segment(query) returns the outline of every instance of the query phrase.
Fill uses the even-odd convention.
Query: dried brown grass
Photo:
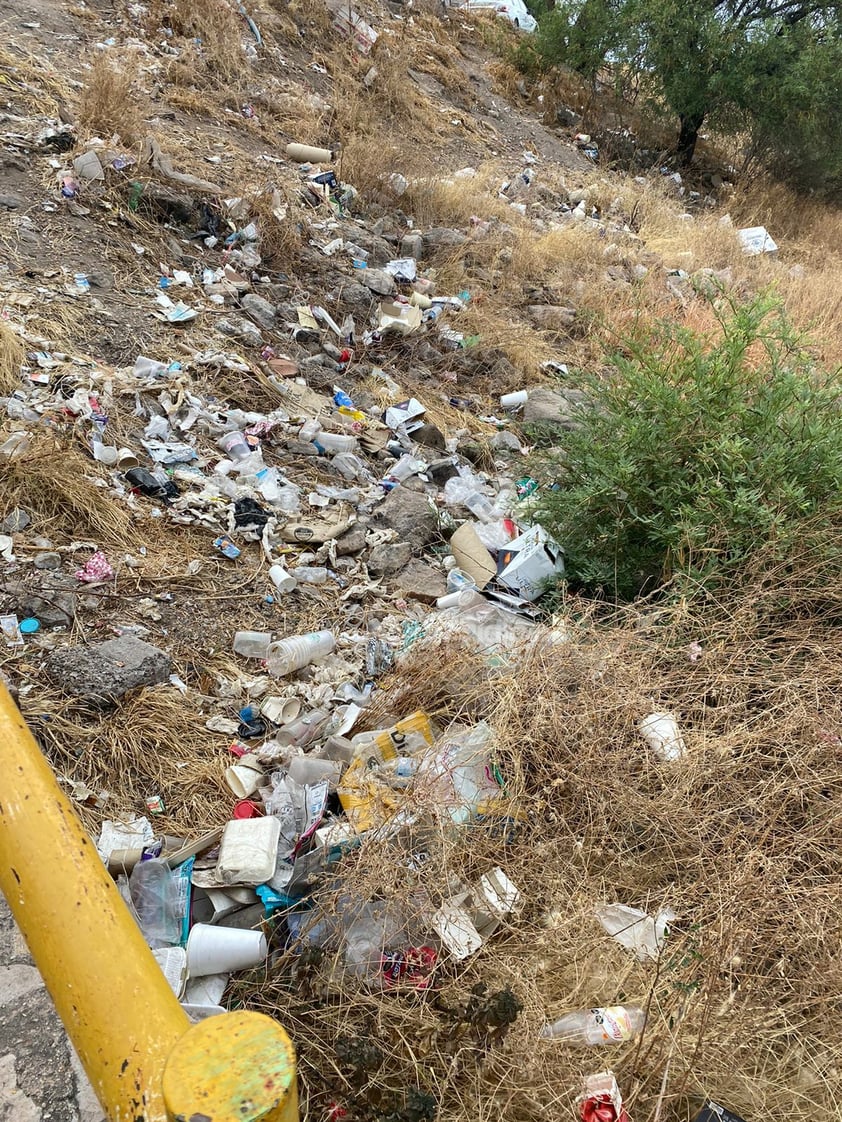
[[[90,135],[98,135],[108,140],[115,135],[126,145],[133,145],[139,142],[143,132],[143,124],[136,69],[131,59],[124,57],[118,61],[110,55],[98,55],[92,63],[81,92],[79,104],[79,122]]]
[[[523,891],[523,906],[480,952],[462,964],[443,964],[435,988],[425,993],[362,989],[347,973],[332,942],[321,962],[308,965],[277,929],[272,969],[239,982],[235,999],[277,1015],[297,1041],[305,1109],[315,1115],[336,1100],[358,1118],[381,1118],[390,1093],[417,1084],[437,1099],[439,1118],[536,1120],[571,1112],[582,1075],[609,1064],[618,1075],[631,1116],[640,1122],[687,1122],[691,1100],[708,1093],[746,1117],[835,1118],[835,1080],[841,1052],[831,1025],[842,976],[838,907],[842,868],[837,845],[842,799],[842,712],[838,629],[780,612],[780,600],[797,588],[796,581],[723,608],[712,604],[703,618],[685,610],[633,610],[599,624],[571,602],[564,615],[574,641],[531,654],[512,672],[493,672],[463,651],[419,649],[406,657],[370,720],[423,707],[441,723],[489,718],[496,732],[496,759],[517,808],[517,828],[506,837],[479,827],[456,833],[423,820],[418,836],[366,841],[334,868],[338,879],[317,894],[321,915],[347,917],[349,902],[385,900],[400,916],[404,939],[420,939],[419,901],[445,899],[454,877],[468,880],[498,863]],[[596,1055],[537,1040],[539,1026],[569,1009],[635,1002],[649,1008],[643,1040]],[[619,901],[653,911],[669,905],[679,914],[659,961],[638,963],[605,935],[592,914],[596,904]],[[511,989],[526,1008],[504,1043],[490,1043],[462,1013],[477,983]],[[689,747],[685,758],[667,766],[649,756],[635,725],[653,707],[675,713]],[[336,1047],[347,1036],[375,1044],[382,1052],[369,1069],[352,1072],[337,1060]],[[837,583],[827,594],[838,612],[842,604]],[[702,645],[698,662],[689,659],[691,640]],[[410,859],[419,847],[430,857],[425,864]],[[826,572],[807,579],[827,586]]]
[[[196,52],[196,61],[213,80],[226,86],[239,83],[248,64],[243,53],[242,44],[246,29],[227,0],[205,0],[198,4],[190,0],[173,0],[171,20],[174,31],[181,36],[201,40]]]
[[[0,316],[0,393],[8,395],[18,388],[21,378],[21,366],[25,357],[25,348],[23,342],[4,319]]]

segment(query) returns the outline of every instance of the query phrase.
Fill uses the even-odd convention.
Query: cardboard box
[[[563,550],[539,525],[535,525],[509,543],[508,547],[498,553],[498,581],[528,602],[536,601],[542,594],[548,581],[564,574]]]

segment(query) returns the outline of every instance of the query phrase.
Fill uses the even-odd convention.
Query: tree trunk
[[[688,167],[692,161],[699,132],[705,118],[705,113],[680,115],[680,132],[676,148],[676,154],[681,166]]]

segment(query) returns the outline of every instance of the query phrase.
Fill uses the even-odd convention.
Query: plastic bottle
[[[598,1045],[622,1043],[639,1035],[643,1030],[645,1023],[645,1012],[640,1006],[615,1006],[581,1010],[567,1014],[552,1024],[542,1027],[540,1038],[557,1040],[571,1045],[586,1047]]]
[[[401,482],[423,470],[427,467],[426,462],[409,454],[404,454],[391,468],[385,478],[390,481]]]
[[[314,584],[318,585],[326,583],[328,576],[328,572],[327,568],[320,566],[316,566],[298,565],[291,573],[299,583]]]
[[[153,376],[159,376],[165,374],[169,368],[167,364],[141,355],[137,357],[132,372],[134,376],[140,377],[152,375]]]
[[[280,640],[270,646],[267,658],[267,668],[272,676],[281,677],[289,674],[331,654],[335,650],[336,642],[332,632],[324,630]]]
[[[245,657],[260,659],[266,659],[271,643],[271,633],[244,630],[235,632],[233,643],[234,652]]]
[[[463,502],[473,515],[481,521],[487,523],[499,519],[501,515],[489,498],[478,491],[472,491],[465,495]]]
[[[270,567],[268,574],[275,588],[282,592],[287,592],[293,590],[297,585],[297,580],[282,564],[275,564]]]
[[[476,590],[476,582],[470,575],[463,570],[457,567],[453,567],[448,570],[447,579],[447,588],[448,592],[458,592],[467,589]]]

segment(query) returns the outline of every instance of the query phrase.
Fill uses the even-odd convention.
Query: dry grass
[[[4,319],[0,316],[0,393],[8,395],[19,387],[21,376],[21,366],[25,357],[25,348],[23,342]]]
[[[371,721],[422,706],[442,724],[488,717],[496,731],[496,758],[521,817],[507,840],[479,828],[455,834],[422,817],[417,836],[366,842],[337,866],[338,881],[318,891],[316,916],[347,917],[349,902],[386,900],[399,917],[397,943],[421,939],[420,901],[447,898],[447,885],[499,864],[523,891],[523,909],[464,964],[443,964],[433,991],[392,993],[362,986],[345,972],[338,944],[328,938],[323,957],[305,956],[277,930],[271,971],[238,982],[235,999],[277,1015],[297,1041],[305,1107],[312,1116],[336,1100],[359,1119],[382,1118],[391,1095],[416,1084],[436,1098],[439,1118],[536,1120],[571,1112],[582,1074],[610,1064],[617,1074],[632,1116],[640,1122],[687,1122],[691,1098],[708,1093],[747,1117],[781,1117],[806,1122],[818,1113],[834,1117],[839,1046],[832,1029],[835,996],[842,982],[837,906],[842,870],[838,849],[842,771],[839,645],[835,630],[757,611],[773,603],[770,593],[696,619],[684,611],[632,613],[597,626],[568,614],[577,641],[528,656],[515,673],[493,673],[464,654],[419,649],[389,682]],[[540,1024],[570,1009],[626,1002],[649,1008],[643,1040],[597,1056],[536,1040]],[[595,905],[616,900],[652,911],[671,905],[679,915],[659,962],[638,963],[606,937],[592,915]],[[526,1008],[503,1044],[490,1042],[478,1024],[463,1012],[477,983],[511,990]],[[675,712],[689,746],[686,758],[668,767],[649,757],[635,725],[652,707]],[[346,1038],[374,1043],[382,1054],[354,1072],[336,1057]],[[689,641],[701,643],[702,658],[689,662]],[[420,845],[430,859],[422,865],[408,858]]]
[[[171,17],[173,29],[176,33],[188,38],[201,40],[196,52],[196,59],[210,77],[217,82],[227,85],[239,83],[248,64],[242,48],[242,42],[246,32],[245,26],[225,0],[206,0],[198,5],[191,0],[174,0]]]
[[[86,78],[79,100],[79,122],[90,135],[98,135],[107,140],[115,136],[128,146],[139,142],[143,131],[143,120],[138,98],[139,92],[135,69],[130,59],[124,58],[118,61],[110,55],[99,55],[94,59]]]
[[[4,469],[2,500],[0,507],[4,514],[19,506],[29,511],[43,536],[66,535],[70,540],[92,536],[104,546],[129,547],[133,537],[131,530],[131,514],[125,505],[105,488],[95,484],[103,469],[60,438],[45,433],[33,435],[28,451],[23,455],[12,459]]]

